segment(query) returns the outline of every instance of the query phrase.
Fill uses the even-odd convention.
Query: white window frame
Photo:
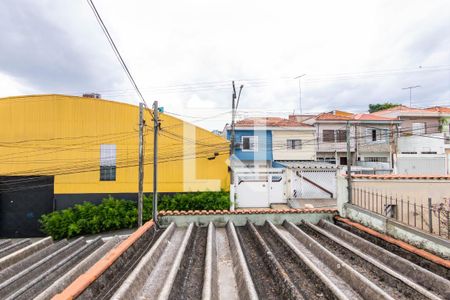
[[[102,167],[114,167],[114,178],[107,179],[103,179],[101,173],[100,176],[100,181],[116,181],[117,177],[117,168],[116,164],[117,156],[116,145],[114,144],[101,144],[100,147],[100,174],[102,171],[101,172]]]
[[[367,128],[366,129],[366,142],[375,144],[378,143],[386,143],[389,139],[388,140],[389,134],[389,129],[388,129]],[[375,135],[376,139],[374,142],[373,137],[373,133],[374,129],[376,131]]]
[[[387,157],[381,157],[374,156],[370,157],[364,157],[364,162],[374,162],[383,163],[387,163],[389,162],[389,158]]]
[[[244,152],[257,152],[258,150],[258,136],[241,136],[241,151]],[[252,149],[244,149],[244,138],[248,138],[249,140],[249,147]],[[250,147],[253,145],[253,148]]]
[[[286,149],[289,150],[301,150],[303,148],[303,144],[302,139],[298,139],[292,138],[294,139],[287,139],[286,142]],[[300,144],[297,148],[295,145],[296,145],[295,141],[299,141],[299,145]]]

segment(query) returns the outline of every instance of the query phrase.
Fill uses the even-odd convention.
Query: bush
[[[158,210],[178,210],[182,211],[193,210],[225,210],[229,209],[230,205],[229,193],[223,191],[215,192],[206,191],[208,192],[180,193],[169,195],[163,195],[158,198]],[[148,196],[144,196],[144,219],[147,220],[151,217],[153,195],[149,194]]]
[[[89,202],[75,205],[74,207],[42,215],[40,221],[42,225],[41,230],[45,233],[52,236],[55,240],[87,234],[94,234],[107,231],[121,229],[137,227],[137,204],[133,201],[114,198],[110,196],[102,200],[102,204],[96,205]],[[205,192],[179,193],[171,195],[159,195],[158,200],[158,210],[220,210],[229,209],[230,203],[228,192],[220,191],[222,192]],[[144,205],[143,218],[145,222],[151,218],[152,204],[152,193],[144,197]]]

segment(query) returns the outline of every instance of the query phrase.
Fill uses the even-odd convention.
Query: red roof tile
[[[352,177],[356,179],[373,179],[394,180],[410,180],[414,179],[419,180],[450,180],[450,175],[406,175],[398,174],[376,175],[370,175],[356,174],[352,176]]]
[[[380,116],[375,115],[371,114],[357,114],[353,116],[353,120],[370,121],[395,121],[398,119],[394,118],[391,118]]]
[[[320,114],[316,119],[317,120],[352,120],[352,116],[336,115],[332,113],[322,113],[324,114]]]
[[[288,209],[261,209],[263,210],[255,209],[241,209],[233,211],[229,211],[225,210],[221,211],[204,210],[198,211],[194,211],[192,214],[192,211],[160,211],[159,214],[161,216],[167,216],[190,215],[211,215],[234,214],[272,214],[295,213],[337,213],[337,209],[321,208],[304,209],[296,208],[292,208]]]
[[[304,123],[293,120],[286,119],[279,117],[256,117],[254,118],[247,118],[236,122],[236,126],[239,127],[254,127],[258,126],[275,127],[312,127],[311,125],[305,124]]]
[[[320,115],[315,119],[318,120],[329,120],[350,121],[394,121],[398,119],[392,118],[384,117],[371,114],[354,114],[345,116],[343,115],[336,115],[332,113],[325,113]]]
[[[435,112],[446,113],[450,113],[450,107],[436,106],[432,107],[431,107],[424,109],[427,111]]]
[[[402,112],[415,113],[413,112],[422,113],[427,111],[427,110],[419,108],[415,108],[402,105],[398,105],[400,106],[393,107],[388,109],[382,110],[372,113],[372,114],[376,115],[380,115],[387,114],[391,112]]]

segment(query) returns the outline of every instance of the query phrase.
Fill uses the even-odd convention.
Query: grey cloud
[[[87,37],[76,36],[70,31],[65,29],[65,20],[62,16],[56,24],[47,18],[49,8],[49,2],[45,6],[43,1],[20,1],[9,0],[0,2],[0,26],[2,33],[2,37],[0,41],[0,72],[13,76],[21,81],[43,92],[84,91],[91,89],[104,89],[124,79],[120,67],[112,55],[103,55],[102,51],[105,47],[106,40],[99,33],[97,40],[92,42],[91,47],[86,47],[86,43],[80,43],[80,40]],[[60,10],[74,8],[68,1],[62,1],[51,8]],[[83,25],[83,20],[80,20],[80,29]],[[76,1],[80,6],[81,1]]]

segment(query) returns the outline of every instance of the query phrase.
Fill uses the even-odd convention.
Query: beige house
[[[292,160],[309,161],[313,161],[316,159],[315,142],[315,130],[313,126],[304,126],[292,127],[272,127],[273,157],[273,161],[288,161]]]

